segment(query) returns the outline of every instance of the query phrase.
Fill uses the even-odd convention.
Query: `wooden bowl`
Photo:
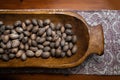
[[[67,68],[77,66],[81,64],[89,55],[95,53],[99,55],[101,55],[103,52],[104,47],[104,43],[103,30],[101,25],[97,25],[96,27],[90,27],[81,16],[76,13],[63,10],[0,10],[0,20],[4,21],[5,24],[12,24],[17,20],[25,21],[23,20],[28,19],[33,19],[31,18],[41,19],[43,20],[49,18],[52,22],[56,23],[61,22],[63,24],[68,23],[72,24],[73,28],[73,32],[76,34],[78,39],[77,42],[78,49],[76,54],[70,57],[60,58],[55,58],[51,57],[47,59],[37,58],[29,58],[25,61],[21,61],[20,59],[13,59],[7,62],[0,60],[0,67],[5,67],[14,68],[19,67],[17,68],[26,67],[36,67],[53,68]]]

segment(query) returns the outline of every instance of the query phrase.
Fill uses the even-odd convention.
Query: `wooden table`
[[[106,9],[110,9],[119,10],[120,8],[120,0],[0,0],[0,9],[27,9],[25,8],[30,9],[44,9],[42,8],[47,9],[68,9],[85,10],[95,10]],[[120,76],[104,76],[88,75],[70,75],[66,76],[64,75],[48,74],[4,74],[0,75],[0,80],[28,80],[26,79],[30,80],[34,80],[32,79],[37,80],[119,80],[120,78]]]
[[[56,8],[54,9],[58,8],[61,9],[59,8],[64,9],[72,9],[87,10],[93,10],[100,9],[98,10],[103,9],[120,9],[120,1],[118,0],[0,0],[0,8],[3,9],[9,8],[10,9],[19,9],[17,8],[21,9],[25,8],[23,9],[30,8],[38,8],[36,9],[40,8],[43,9],[43,8],[47,9]]]

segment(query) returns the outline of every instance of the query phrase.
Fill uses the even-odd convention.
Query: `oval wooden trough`
[[[63,24],[68,23],[72,24],[73,28],[73,32],[76,34],[78,39],[77,42],[78,49],[76,54],[70,57],[60,58],[53,58],[51,57],[47,59],[37,58],[29,58],[25,61],[21,61],[20,59],[14,59],[7,62],[0,60],[0,67],[7,67],[11,68],[22,67],[36,67],[53,68],[66,68],[73,67],[79,65],[91,54],[95,53],[99,55],[101,55],[103,53],[104,47],[104,43],[103,30],[101,25],[97,25],[96,27],[90,27],[81,16],[76,13],[62,10],[1,10],[0,13],[0,20],[4,21],[5,24],[12,24],[17,20],[25,21],[23,20],[28,19],[33,19],[31,18],[41,19],[43,20],[49,18],[52,22],[56,23],[61,22]]]

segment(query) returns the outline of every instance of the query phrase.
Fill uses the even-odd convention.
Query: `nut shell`
[[[28,51],[27,49],[26,54],[28,57],[33,57],[35,54],[33,51],[29,50]]]
[[[24,61],[28,58],[27,57],[25,53],[24,52],[21,56],[21,60]]]
[[[20,42],[17,38],[16,40],[12,40],[12,47],[15,48],[19,46],[20,44]]]
[[[67,29],[71,29],[72,27],[72,25],[70,24],[65,24],[65,28]]]
[[[40,57],[43,52],[42,50],[37,50],[35,53],[36,58],[37,57]]]
[[[27,31],[31,31],[33,29],[33,25],[31,24],[27,26]]]
[[[48,36],[52,35],[52,31],[51,28],[47,28],[49,29],[46,31],[46,33]]]
[[[7,43],[9,39],[9,35],[3,35],[2,39],[4,43]]]
[[[38,33],[36,34],[42,36],[40,35],[44,34],[45,30],[45,28],[40,28],[38,32],[36,32]]]
[[[55,25],[52,23],[50,23],[50,28],[53,30],[55,30]]]
[[[43,44],[43,46],[49,46],[50,44],[50,42],[49,41],[45,41]]]
[[[30,50],[35,52],[39,49],[37,47],[30,47]]]
[[[45,52],[50,51],[50,47],[48,46],[44,47],[43,49]]]
[[[49,25],[51,21],[49,20],[51,19],[45,19],[44,21],[44,25]]]
[[[66,44],[63,48],[63,51],[67,51],[69,48],[68,44],[67,46]]]
[[[16,57],[16,55],[11,53],[11,54],[8,55],[10,59],[12,59]]]
[[[72,37],[72,42],[75,43],[77,42],[77,37],[78,36],[74,35]]]
[[[38,47],[39,49],[43,49],[45,47],[43,45],[39,44]]]
[[[66,55],[69,57],[73,55],[72,54],[71,50],[68,50]]]
[[[31,24],[31,20],[27,19],[26,18],[25,23],[26,25],[30,25]]]
[[[38,24],[36,19],[32,19],[32,24],[36,26]]]
[[[5,61],[9,61],[9,56],[7,54],[3,54],[2,56],[2,60]]]
[[[43,21],[42,20],[38,20],[38,23],[39,27],[43,27]]]
[[[41,37],[37,37],[36,41],[39,43],[41,43],[45,42],[46,38],[43,37],[39,38]]]
[[[77,46],[75,44],[72,49],[72,54],[75,54],[77,51]]]
[[[51,49],[51,56],[53,56],[54,57],[56,53],[56,51],[53,47],[53,49]]]
[[[50,52],[43,52],[41,55],[42,58],[45,59],[49,58],[50,56]]]
[[[67,35],[72,35],[73,33],[71,29],[66,29],[65,32]]]
[[[33,33],[35,33],[39,30],[39,26],[35,26],[32,30]]]
[[[24,55],[24,51],[23,50],[19,50],[16,54],[16,57],[21,57],[22,55],[23,53]]]
[[[18,39],[19,37],[19,35],[14,33],[13,33],[8,36],[12,39]]]
[[[59,49],[56,49],[55,57],[56,55],[56,57],[60,57],[61,55],[61,51],[62,53],[61,49],[57,48]]]
[[[21,27],[17,27],[16,30],[16,32],[21,33],[23,32],[23,29]]]
[[[4,53],[4,49],[2,48],[0,48],[0,54],[3,53]]]
[[[6,48],[10,49],[12,46],[12,45],[11,41],[8,41],[7,45],[6,43]]]
[[[12,48],[11,51],[13,53],[17,53],[18,52],[18,48]]]

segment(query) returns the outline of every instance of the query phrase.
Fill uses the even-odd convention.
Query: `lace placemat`
[[[99,11],[73,11],[79,14],[84,17],[84,18],[87,22],[89,25],[93,26],[98,24],[102,24],[104,32],[105,41],[105,45],[104,54],[102,56],[94,55],[89,56],[80,66],[72,68],[66,69],[43,69],[45,68],[39,69],[40,68],[36,69],[27,68],[17,69],[0,69],[0,73],[31,73],[55,73],[72,74],[89,74],[106,75],[120,75],[120,11],[116,10],[103,10]]]
[[[71,73],[76,74],[94,74],[111,75],[119,75],[120,73],[120,11],[112,10],[114,11],[108,10],[104,10],[100,11],[77,11],[77,13],[84,17],[88,24],[92,26],[99,24],[102,24],[104,32],[105,43],[104,54],[102,56],[92,55],[81,65],[75,68],[70,69]]]

